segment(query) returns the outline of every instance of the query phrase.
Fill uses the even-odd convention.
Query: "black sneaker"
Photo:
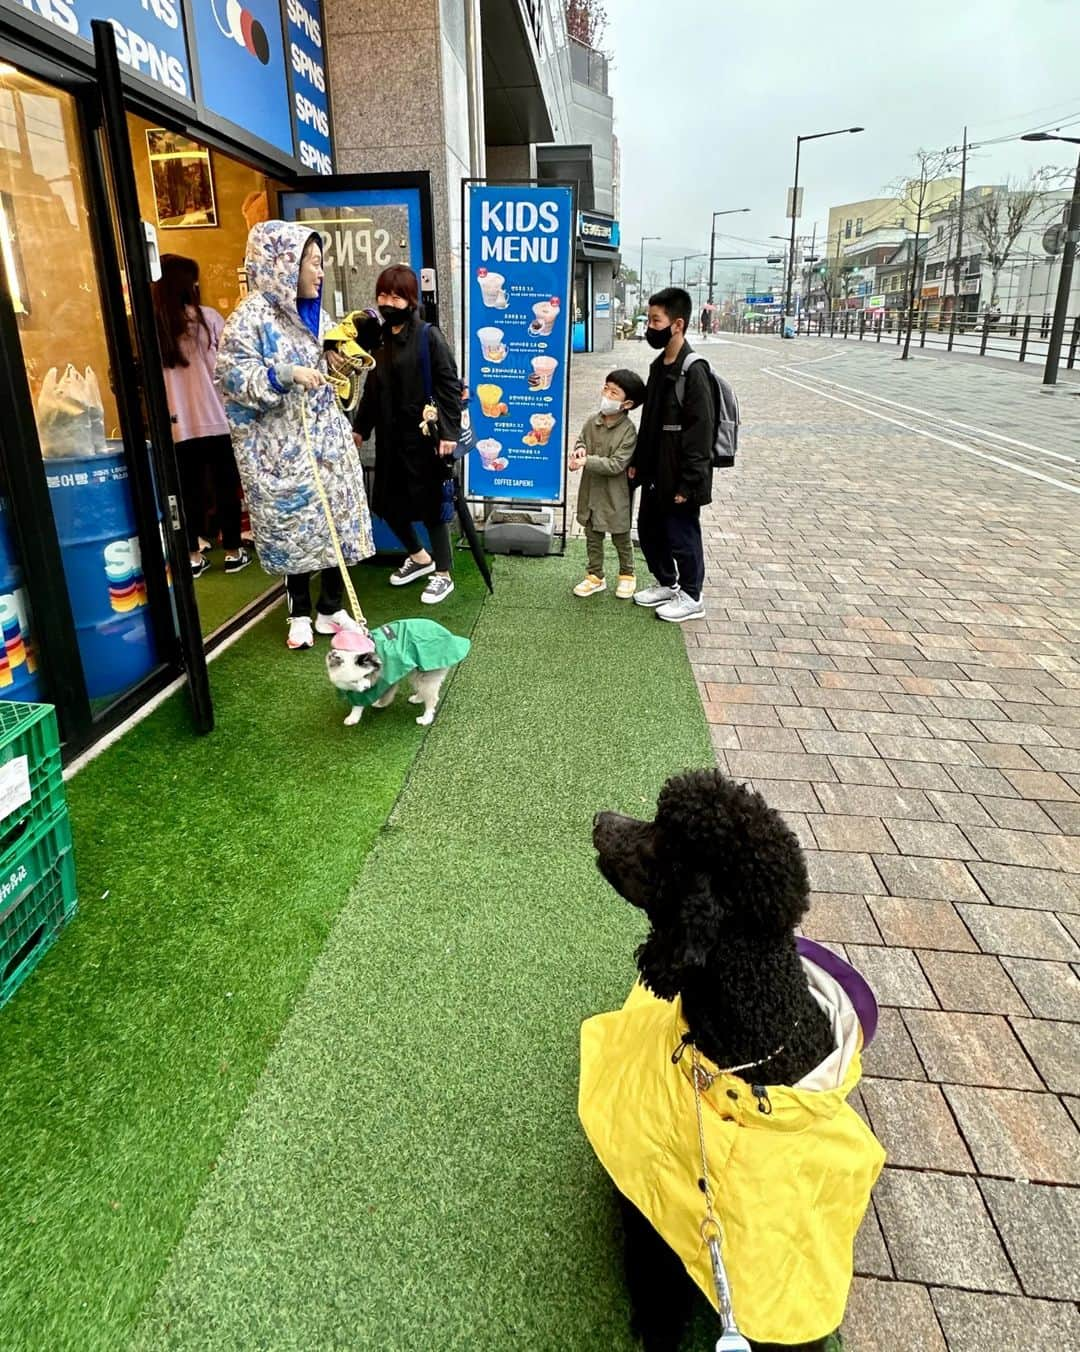
[[[241,548],[234,554],[226,554],[224,568],[226,574],[238,573],[247,567],[252,561],[251,557],[245,549]]]
[[[410,558],[406,558],[403,564],[390,575],[390,585],[397,587],[406,585],[435,571],[435,561],[431,559],[425,564],[416,563]]]
[[[198,561],[191,561],[191,568],[193,580],[201,577],[211,566],[211,562],[202,556]]]

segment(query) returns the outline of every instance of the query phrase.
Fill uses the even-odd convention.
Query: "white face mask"
[[[600,413],[606,415],[612,415],[621,411],[622,407],[621,401],[602,396],[600,403]]]

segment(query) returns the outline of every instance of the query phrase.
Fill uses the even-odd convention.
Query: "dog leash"
[[[700,1228],[702,1238],[708,1248],[722,1327],[721,1335],[716,1344],[715,1352],[751,1352],[750,1346],[737,1327],[732,1306],[730,1288],[722,1254],[721,1244],[723,1233],[713,1207],[704,1131],[701,1096],[703,1088],[706,1092],[716,1077],[705,1071],[700,1065],[696,1047],[691,1044],[691,1078],[694,1090],[702,1173],[701,1183],[705,1199],[706,1214]]]
[[[353,618],[366,632],[369,628],[362,610],[346,563],[330,505],[311,440],[308,410],[308,397],[305,390],[300,393],[304,441],[335,553],[336,560],[344,585]]]

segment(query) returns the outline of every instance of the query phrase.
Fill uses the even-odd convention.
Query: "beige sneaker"
[[[615,595],[617,599],[627,600],[632,598],[634,594],[636,586],[636,579],[634,575],[629,575],[619,574]]]
[[[573,590],[574,595],[581,597],[587,597],[599,592],[606,590],[606,581],[592,574],[588,574]]]

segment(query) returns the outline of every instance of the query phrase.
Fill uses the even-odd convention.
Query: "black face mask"
[[[403,308],[389,305],[380,305],[378,309],[387,325],[396,326],[404,324],[409,319],[413,306],[407,306]]]
[[[654,349],[664,349],[672,338],[672,327],[670,323],[665,329],[646,328],[645,337],[647,344]]]

